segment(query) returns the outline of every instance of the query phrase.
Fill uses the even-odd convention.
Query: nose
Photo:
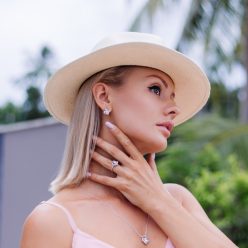
[[[166,115],[171,117],[171,121],[172,120],[180,113],[180,111],[179,107],[175,104],[174,104],[170,106],[167,106],[164,112]]]

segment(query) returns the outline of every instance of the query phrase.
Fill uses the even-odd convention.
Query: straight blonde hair
[[[133,68],[139,66],[117,66],[102,71],[95,74],[83,82],[79,90],[72,115],[70,124],[67,131],[66,144],[62,160],[59,171],[55,179],[50,183],[49,191],[54,194],[65,188],[78,186],[85,180],[91,159],[91,155],[95,148],[95,141],[93,141],[93,136],[98,136],[101,124],[101,111],[102,111],[96,103],[92,91],[92,89],[95,83],[100,82],[116,87],[122,86],[124,82],[124,79],[131,70]]]

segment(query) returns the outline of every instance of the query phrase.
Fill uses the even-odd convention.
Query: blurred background
[[[66,133],[66,127],[49,117],[42,102],[42,92],[47,79],[60,67],[89,52],[98,40],[113,32],[130,31],[154,33],[162,37],[166,45],[186,54],[195,60],[205,71],[210,80],[212,89],[209,102],[199,114],[184,125],[177,127],[169,141],[169,148],[156,156],[159,172],[164,182],[172,182],[184,185],[196,196],[213,222],[221,229],[241,248],[248,247],[248,82],[247,78],[248,68],[248,1],[242,0],[89,0],[82,1],[74,0],[33,1],[29,0],[1,0],[0,5],[0,49],[1,53],[0,88],[0,236],[0,247],[18,247],[21,226],[26,216],[41,200],[45,200],[50,196],[47,190],[49,183],[56,174],[62,154]],[[14,230],[16,238],[8,234]]]

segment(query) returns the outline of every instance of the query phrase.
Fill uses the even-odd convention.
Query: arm
[[[50,248],[66,248],[71,247],[71,233],[70,228],[66,222],[64,216],[58,211],[50,206],[40,205],[35,208],[27,218],[24,223],[23,228],[20,246],[20,248],[45,248],[43,247]]]
[[[106,176],[91,172],[88,176],[91,180],[114,188],[121,192],[132,204],[137,206],[150,215],[153,219],[160,227],[163,232],[169,237],[177,248],[237,248],[237,246],[222,233],[218,228],[213,225],[204,212],[200,205],[190,192],[181,186],[164,186],[159,176],[154,158],[151,154],[145,159],[138,149],[124,133],[116,126],[111,124],[110,128],[111,132],[117,139],[123,147],[124,151],[96,136],[96,145],[120,162],[122,166],[115,167],[116,177]],[[112,170],[111,162],[112,158],[108,158],[99,153],[94,151],[91,157],[106,168]],[[180,195],[181,203],[173,197],[170,191]]]
[[[172,187],[175,187],[175,189],[182,193],[183,197],[182,203],[183,207],[205,227],[214,234],[218,235],[218,236],[224,240],[227,239],[227,238],[210,220],[200,204],[199,203],[189,190],[188,190],[184,187],[180,185],[175,184],[171,184],[171,185],[168,185],[168,189],[172,185]]]
[[[161,200],[153,205],[155,206],[150,212],[151,215],[156,222],[169,237],[177,248],[210,248],[233,248],[237,247],[234,243],[223,234],[210,220],[196,199],[187,189],[182,186],[174,184],[164,184],[165,190],[161,196]],[[181,198],[181,204],[174,198]]]

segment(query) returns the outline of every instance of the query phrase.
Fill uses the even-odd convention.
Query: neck
[[[122,195],[122,193],[113,187],[102,184],[89,179],[87,179],[84,184],[84,187],[87,187],[87,195],[88,197],[88,193],[92,196],[100,199],[109,200],[113,200],[115,199],[120,200],[124,200],[125,202],[126,198]],[[95,173],[102,176],[114,178],[116,177],[116,174],[100,165],[99,164],[98,162],[92,161],[90,165],[90,172]]]
[[[118,200],[127,201],[127,200],[120,191],[119,191],[113,187],[108,186],[94,181],[89,179],[86,179],[83,183],[82,185],[84,189],[85,194],[88,198],[93,197],[95,197],[104,200]],[[109,177],[115,178],[116,174],[111,171],[111,169],[106,169],[103,165],[92,159],[90,164],[89,167],[89,171],[96,174]],[[113,135],[104,127],[99,135],[99,137],[100,137],[109,143],[115,146],[122,151],[125,152],[123,148]],[[111,156],[111,155],[104,151],[100,148],[96,146],[95,151],[111,161],[116,159]]]

